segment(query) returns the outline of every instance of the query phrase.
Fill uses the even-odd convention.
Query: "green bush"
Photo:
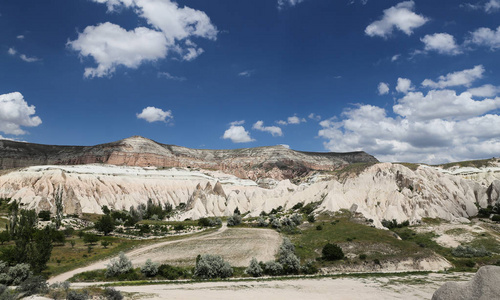
[[[43,210],[38,213],[38,218],[42,221],[50,221],[50,215],[51,217],[50,211],[46,210]]]
[[[366,254],[360,254],[359,257],[360,260],[366,260],[367,256]]]
[[[265,263],[264,272],[264,274],[274,276],[282,275],[283,273],[283,267],[279,262],[273,261],[269,261]]]
[[[492,220],[492,221],[499,222],[500,222],[500,215],[493,215]]]
[[[83,236],[83,240],[85,244],[96,244],[99,239],[99,237],[97,235],[89,233],[85,233]]]
[[[251,260],[249,265],[245,271],[245,273],[246,273],[254,277],[258,277],[262,276],[263,272],[263,270],[259,263],[255,257],[254,256]]]
[[[312,214],[311,214],[307,216],[307,219],[309,223],[314,223],[316,220],[314,215]]]
[[[121,300],[124,298],[120,291],[118,291],[115,289],[110,287],[106,287],[104,292],[104,296],[109,300]]]
[[[147,277],[153,277],[157,275],[158,271],[158,264],[151,261],[153,260],[150,259],[149,258],[141,268],[141,273],[142,273]]]
[[[29,277],[18,286],[17,291],[18,291],[23,294],[23,297],[26,297],[37,294],[42,294],[47,292],[48,290],[48,285],[46,281],[43,277],[39,276],[33,276]]]
[[[344,254],[342,250],[338,245],[330,243],[328,243],[323,247],[322,252],[322,258],[329,261],[338,260],[344,258]]]
[[[278,261],[281,265],[285,274],[295,274],[299,273],[300,269],[300,261],[296,255],[294,246],[288,238],[284,238],[279,250],[278,255],[279,256]]]
[[[222,256],[205,254],[200,257],[197,262],[195,268],[194,275],[199,278],[207,279],[212,278],[226,278],[232,276],[233,270],[228,262],[225,262]]]
[[[89,296],[87,291],[79,292],[73,290],[68,292],[66,300],[85,300],[89,299]]]
[[[240,224],[242,220],[241,216],[238,214],[234,214],[234,215],[229,217],[227,221],[227,225],[230,226],[235,226]]]
[[[316,230],[320,231],[323,230],[323,226],[321,225],[317,225],[316,228]]]
[[[291,208],[294,210],[301,209],[303,206],[304,205],[303,202],[300,202],[296,204]]]
[[[469,257],[467,258],[476,257],[481,257],[490,256],[491,254],[492,253],[483,248],[475,248],[468,246],[459,246],[452,250],[452,255],[453,255],[457,257]]]
[[[167,264],[163,264],[159,266],[158,270],[158,274],[165,278],[169,280],[175,280],[179,278],[184,276],[184,270],[181,268],[173,266]]]
[[[120,252],[118,259],[111,259],[110,263],[107,266],[106,273],[106,277],[112,277],[129,272],[131,269],[132,271],[132,265],[131,261],[127,258],[123,252]]]

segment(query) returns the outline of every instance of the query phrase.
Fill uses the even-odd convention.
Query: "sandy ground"
[[[126,299],[220,299],[237,300],[254,299],[300,300],[341,299],[345,300],[354,299],[374,300],[383,299],[400,299],[411,300],[430,299],[435,290],[439,288],[446,281],[467,281],[475,274],[430,274],[428,275],[416,275],[400,277],[365,278],[331,278],[266,281],[226,282],[215,282],[137,286],[131,286],[115,287],[120,291],[128,293]]]
[[[267,229],[237,228],[227,228],[225,223],[219,230],[213,233],[174,241],[167,241],[139,248],[125,253],[128,258],[132,261],[134,267],[143,265],[147,259],[160,263],[171,263],[189,265],[194,265],[197,254],[219,254],[233,266],[247,266],[251,258],[255,257],[260,261],[274,260],[274,257],[281,243],[281,237],[276,231]],[[81,268],[76,269],[59,275],[49,279],[49,283],[61,282],[67,280],[76,274],[83,272],[100,269],[105,269],[111,259],[106,259]]]
[[[418,232],[434,232],[438,237],[434,239],[439,245],[450,248],[454,248],[460,245],[465,244],[471,242],[475,238],[484,233],[490,233],[499,240],[498,235],[487,228],[481,222],[477,221],[472,222],[467,224],[459,223],[443,223],[438,225],[420,226],[414,228]]]

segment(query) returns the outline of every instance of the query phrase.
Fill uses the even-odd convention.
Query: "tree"
[[[228,262],[225,262],[221,256],[215,255],[211,255],[207,254],[201,256],[197,261],[195,269],[194,274],[197,277],[206,279],[211,278],[226,278],[232,276],[233,270]]]
[[[227,221],[227,225],[230,226],[235,226],[240,224],[241,222],[241,216],[238,214],[234,214],[234,215],[229,217]]]
[[[158,264],[151,261],[153,260],[150,259],[149,258],[141,268],[141,273],[142,273],[147,277],[152,277],[157,275],[158,273]]]
[[[46,265],[50,258],[52,249],[53,248],[52,241],[50,235],[50,229],[47,225],[43,230],[37,230],[34,236],[34,241],[33,246],[30,250],[29,262],[35,274],[41,273],[41,272],[48,267]],[[61,236],[64,238],[64,235]]]
[[[54,195],[54,198],[56,209],[55,221],[56,229],[59,229],[62,224],[63,214],[63,202],[62,198],[63,190],[60,188],[59,188]]]
[[[102,210],[105,215],[109,215],[111,212],[109,208],[107,207],[109,206],[103,205],[102,208]]]
[[[89,233],[87,233],[83,235],[83,240],[85,244],[96,244],[99,239],[97,235]]]
[[[342,250],[338,245],[330,243],[328,243],[323,247],[322,251],[322,255],[323,259],[331,261],[336,260],[338,260],[344,258],[344,254]]]
[[[254,277],[258,277],[262,276],[263,272],[263,270],[259,263],[255,257],[253,257],[250,262],[248,268],[244,271],[248,274]]]
[[[6,242],[10,241],[10,234],[8,230],[5,230],[0,232],[0,242],[2,245]]]
[[[9,214],[9,231],[12,239],[13,238],[14,238],[17,232],[18,222],[19,206],[16,200],[13,201],[13,202],[9,204],[8,208]]]
[[[106,275],[107,277],[111,277],[129,272],[131,269],[132,271],[132,265],[131,261],[127,258],[123,252],[120,252],[118,259],[111,259],[110,263],[107,266]]]
[[[97,230],[104,233],[104,235],[107,235],[114,230],[115,227],[114,222],[112,218],[109,214],[107,214],[103,216],[96,222],[95,226],[96,230]]]
[[[39,219],[43,221],[50,221],[50,211],[46,210],[43,210],[38,213],[38,215]]]

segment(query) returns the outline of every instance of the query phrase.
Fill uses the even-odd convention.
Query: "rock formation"
[[[163,144],[138,136],[134,136],[120,141],[93,146],[55,146],[25,143],[6,140],[0,140],[0,169],[7,169],[41,165],[72,165],[101,163],[121,166],[160,167],[168,168],[173,167],[199,168],[213,170],[219,170],[239,177],[255,180],[259,178],[290,179],[307,174],[310,170],[320,170],[331,171],[340,169],[352,163],[361,162],[378,162],[374,157],[363,152],[339,153],[319,153],[295,151],[281,146],[250,148],[230,150],[201,150]]]
[[[61,187],[63,191],[65,213],[100,213],[103,205],[116,209],[128,209],[151,199],[156,203],[170,203],[175,207],[185,202],[187,211],[177,217],[195,219],[206,216],[229,216],[237,208],[243,213],[249,212],[251,216],[258,216],[261,211],[269,211],[280,206],[288,210],[298,203],[320,202],[316,212],[331,212],[356,207],[356,213],[361,213],[366,219],[372,219],[375,226],[380,227],[382,219],[395,219],[399,222],[407,220],[415,224],[425,217],[466,222],[468,217],[477,215],[477,203],[483,206],[499,187],[500,172],[489,172],[489,179],[481,184],[463,177],[444,173],[440,168],[421,166],[414,171],[400,164],[380,163],[369,167],[356,176],[349,176],[339,180],[331,175],[319,172],[310,176],[298,185],[286,180],[277,181],[269,188],[259,187],[255,181],[241,178],[218,171],[196,170],[185,168],[158,169],[149,167],[128,167],[99,164],[68,166],[40,166],[25,168],[0,176],[0,197],[19,199],[24,206],[30,208],[54,210],[54,192]]]
[[[500,266],[485,266],[480,268],[472,279],[468,282],[463,283],[455,282],[447,282],[436,291],[433,295],[432,300],[483,300],[500,299]]]

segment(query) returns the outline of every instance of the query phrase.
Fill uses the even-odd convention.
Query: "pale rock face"
[[[458,175],[448,174],[439,169],[421,166],[415,172],[400,164],[380,163],[368,168],[358,176],[338,181],[322,174],[313,176],[303,184],[296,185],[287,180],[275,181],[270,189],[259,187],[256,182],[217,171],[197,171],[179,168],[161,170],[151,167],[131,167],[104,165],[52,166],[29,167],[0,176],[0,197],[20,199],[25,207],[30,208],[54,210],[54,194],[59,188],[63,189],[64,213],[102,213],[101,208],[104,204],[111,208],[127,210],[151,199],[156,203],[171,203],[174,207],[186,202],[188,210],[177,217],[178,219],[191,218],[195,219],[207,216],[230,216],[237,207],[243,213],[249,212],[249,216],[258,216],[261,211],[268,212],[279,206],[289,209],[297,203],[321,202],[316,212],[333,212],[358,206],[355,211],[374,221],[374,226],[381,227],[382,219],[395,219],[399,222],[407,220],[414,223],[426,217],[465,222],[466,218],[477,214],[476,202],[483,206],[498,199],[500,186],[499,173],[492,172],[483,176],[481,172],[474,175],[482,181],[476,182]]]

